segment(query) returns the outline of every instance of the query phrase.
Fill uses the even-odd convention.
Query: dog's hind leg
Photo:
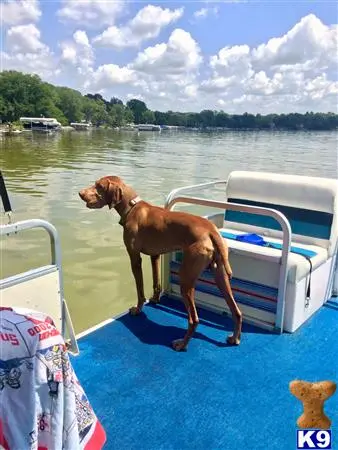
[[[230,309],[235,326],[233,335],[228,336],[227,342],[232,345],[239,345],[240,341],[242,325],[242,314],[234,298],[232,291],[230,282],[229,277],[220,261],[218,261],[213,265],[211,266],[214,273],[215,281],[225,300]]]
[[[177,351],[184,350],[187,346],[198,325],[199,321],[195,303],[195,284],[200,274],[210,262],[211,258],[211,254],[209,252],[201,251],[195,246],[184,252],[183,259],[179,272],[180,280],[180,289],[188,315],[188,328],[183,339],[179,339],[172,342],[173,348]]]
[[[152,270],[153,282],[153,296],[148,300],[152,303],[159,303],[160,301],[161,288],[160,281],[160,255],[157,255],[153,256],[152,254],[151,259]]]

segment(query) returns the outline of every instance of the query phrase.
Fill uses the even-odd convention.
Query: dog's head
[[[79,193],[80,198],[85,202],[87,207],[91,209],[96,209],[101,208],[108,205],[109,209],[113,208],[121,202],[123,197],[123,190],[124,184],[121,178],[114,176],[105,176],[96,181],[94,185],[87,188],[82,189]]]

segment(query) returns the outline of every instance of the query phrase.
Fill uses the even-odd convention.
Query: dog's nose
[[[80,192],[79,190],[79,195],[82,200],[84,200],[85,192],[86,191],[82,190]]]

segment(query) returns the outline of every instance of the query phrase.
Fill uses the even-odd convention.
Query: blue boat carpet
[[[183,336],[187,324],[185,311],[181,302],[166,298],[157,306],[147,305],[141,316],[132,317],[127,314],[79,340],[81,355],[72,359],[74,368],[107,434],[106,449],[127,450],[183,450],[187,449],[258,450],[296,450],[296,420],[302,412],[302,404],[289,393],[289,382],[294,379],[303,379],[308,381],[331,380],[338,383],[338,302],[332,299],[299,330],[293,334],[278,335],[244,324],[241,346],[233,347],[225,345],[226,335],[232,331],[232,322],[229,318],[198,309],[201,321],[187,352],[176,353],[171,347],[171,341]],[[333,447],[338,449],[338,390],[325,404],[325,411],[332,421]]]

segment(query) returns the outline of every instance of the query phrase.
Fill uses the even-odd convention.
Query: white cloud
[[[152,108],[161,110],[166,109],[170,109],[174,110],[186,108],[189,101],[195,102],[198,89],[198,71],[203,59],[202,58],[200,49],[197,43],[188,32],[181,29],[177,29],[172,32],[167,43],[163,43],[150,47],[139,53],[130,67],[134,70],[139,82],[137,87],[134,93],[140,92],[145,97]]]
[[[185,96],[189,98],[193,98],[197,96],[198,90],[198,85],[196,84],[188,84],[190,85],[185,86],[184,91],[183,91]]]
[[[312,80],[307,80],[305,84],[304,89],[307,95],[311,97],[312,100],[320,100],[328,96],[336,96],[337,100],[338,88],[338,82],[328,80],[326,75],[324,73]]]
[[[70,22],[87,26],[91,28],[98,28],[104,25],[113,25],[118,17],[125,11],[126,4],[124,0],[115,0],[111,1],[99,0],[62,0],[62,7],[58,10],[57,14],[61,21],[69,23]]]
[[[6,0],[1,2],[0,6],[1,12],[1,24],[10,25],[16,25],[21,24],[25,22],[37,22],[41,16],[41,12],[39,6],[38,0]]]
[[[206,7],[202,8],[194,12],[194,14],[193,14],[195,18],[197,18],[206,17],[208,14],[208,10],[209,12],[208,8],[204,8]]]
[[[235,45],[231,47],[225,47],[220,50],[217,55],[211,56],[210,61],[210,66],[214,71],[215,74],[220,75],[225,77],[229,77],[234,75],[242,77],[249,77],[252,73],[252,65],[250,57],[250,47],[247,45]]]
[[[197,20],[205,18],[209,15],[213,15],[217,16],[219,11],[218,6],[217,8],[216,6],[212,8],[204,7],[200,9],[195,11],[193,15],[194,19],[198,19]]]
[[[87,80],[85,84],[85,88],[96,91],[100,91],[105,92],[108,88],[113,88],[117,85],[123,85],[128,84],[133,82],[137,84],[137,79],[134,71],[126,67],[121,67],[117,65],[113,64],[106,64],[98,67],[96,71],[92,73],[90,80]]]
[[[73,36],[74,37],[74,41],[78,44],[85,47],[89,47],[90,46],[88,37],[85,31],[79,30],[75,32]]]
[[[244,90],[250,94],[267,96],[272,95],[280,95],[295,94],[302,89],[303,89],[307,80],[304,79],[304,74],[300,72],[287,72],[283,73],[279,72],[275,72],[270,78],[265,71],[261,71],[255,73],[247,82]]]
[[[53,56],[54,55],[47,50],[37,53],[25,53],[11,54],[4,52],[0,52],[0,58],[2,66],[2,70],[15,70],[20,71],[26,73],[33,73],[39,75],[43,80],[47,80],[51,81],[53,76],[54,77],[59,74],[59,70]]]
[[[43,50],[47,48],[40,40],[41,34],[39,29],[33,24],[27,25],[20,25],[11,27],[7,32],[6,45],[6,49],[14,53],[36,53]]]
[[[78,59],[76,48],[71,44],[69,44],[65,42],[64,41],[61,45],[62,50],[61,61],[75,65]]]
[[[322,106],[331,110],[336,110],[334,96],[337,91],[337,85],[336,78],[330,80],[329,73],[337,74],[337,25],[331,26],[324,25],[315,15],[311,14],[302,18],[292,29],[282,36],[273,38],[255,48],[251,48],[247,45],[237,45],[224,47],[215,55],[211,56],[209,64],[212,74],[208,79],[201,82],[199,91],[208,94],[211,104],[217,94],[229,111],[234,109],[243,111],[265,112],[292,111],[298,108],[303,111],[310,109],[318,111]]]
[[[93,39],[93,42],[101,46],[118,49],[122,49],[130,47],[137,47],[143,42],[157,37],[163,28],[176,21],[183,15],[184,8],[172,10],[158,6],[148,5],[138,12],[135,17],[122,27],[112,26],[107,29],[101,34],[97,36]]]
[[[137,99],[141,101],[143,101],[146,99],[140,94],[135,94],[129,93],[126,95],[126,99],[127,101],[133,99]]]
[[[8,29],[4,45],[4,50],[0,55],[2,70],[18,70],[24,72],[34,73],[49,80],[52,75],[58,74],[58,70],[55,63],[54,56],[49,47],[42,42],[40,30],[33,24],[21,25],[14,26]]]
[[[335,44],[334,27],[327,26],[311,15],[304,18],[283,36],[271,39],[255,48],[245,45],[225,46],[209,58],[207,67],[202,67],[202,57],[199,45],[187,31],[179,29],[173,31],[168,41],[151,46],[138,53],[134,61],[123,67],[108,65],[95,72],[95,86],[112,92],[124,82],[128,83],[130,96],[141,96],[151,108],[179,110],[199,110],[207,108],[214,109],[218,107],[230,112],[279,112],[315,110],[336,110],[337,82],[329,76],[330,70],[333,74],[337,64],[331,54]],[[210,77],[202,77],[202,73],[207,73],[209,68]],[[313,36],[321,36],[321,42],[317,41]]]
[[[133,69],[150,74],[156,77],[159,73],[169,75],[177,75],[196,70],[202,61],[202,58],[199,46],[189,33],[181,29],[175,29],[169,37],[168,43],[162,43],[146,49],[138,54],[135,60],[131,65]]]
[[[336,111],[338,91],[337,71],[337,25],[326,25],[311,13],[302,19],[283,35],[274,37],[254,47],[246,44],[228,46],[225,41],[213,55],[202,55],[200,45],[187,30],[176,28],[169,37],[139,51],[131,61],[118,65],[111,52],[101,52],[93,47],[84,26],[77,28],[71,38],[60,43],[55,54],[43,43],[39,29],[33,23],[10,26],[5,35],[2,68],[36,73],[52,82],[58,83],[57,72],[61,72],[62,84],[67,84],[84,92],[101,92],[105,97],[118,96],[124,100],[134,97],[143,99],[151,109],[191,111],[221,108],[230,113],[252,112],[259,113],[299,111]],[[157,36],[166,24],[174,23],[180,16],[181,10],[170,10],[150,5],[140,10],[133,19],[118,28],[120,34],[118,43],[111,41],[110,45],[115,48],[124,48]],[[97,2],[85,1],[74,18],[74,22],[90,20],[83,12],[94,11],[98,22],[113,20],[114,13],[104,19],[103,11],[108,5],[98,6]],[[63,1],[63,7],[75,7],[74,3]],[[127,30],[133,30],[129,42]]]
[[[320,70],[337,61],[337,46],[338,42],[337,37],[337,25],[329,27],[322,23],[313,13],[304,17],[289,31],[281,37],[270,39],[266,44],[262,44],[252,51],[252,60],[256,65],[260,64],[285,67],[303,64],[313,67],[309,62],[316,63],[316,68]],[[306,65],[301,68],[305,69]]]
[[[217,91],[222,91],[226,89],[239,82],[238,78],[235,75],[228,77],[214,77],[214,78],[202,81],[200,85],[200,89],[201,91],[214,93]]]
[[[73,40],[70,40],[61,42],[60,47],[62,51],[60,59],[61,64],[74,68],[77,70],[79,74],[85,74],[91,68],[94,63],[94,52],[89,42],[88,36],[85,31],[81,30],[77,30],[73,35]]]
[[[177,98],[195,98],[198,86],[195,82],[202,59],[199,46],[189,33],[181,29],[175,29],[171,34],[167,42],[160,43],[152,47],[148,47],[143,51],[138,53],[134,61],[123,67],[112,64],[103,65],[93,72],[87,82],[86,87],[92,91],[99,90],[108,96],[112,93],[119,92],[123,86],[128,87],[128,94],[135,98],[141,97],[151,101],[154,106],[162,110],[164,105],[172,101],[173,95]]]
[[[54,57],[49,47],[42,42],[40,30],[32,23],[27,25],[19,25],[11,27],[7,31],[3,49],[0,56],[2,65],[2,70],[17,70],[25,72],[35,73],[42,77],[49,78],[57,73]]]

